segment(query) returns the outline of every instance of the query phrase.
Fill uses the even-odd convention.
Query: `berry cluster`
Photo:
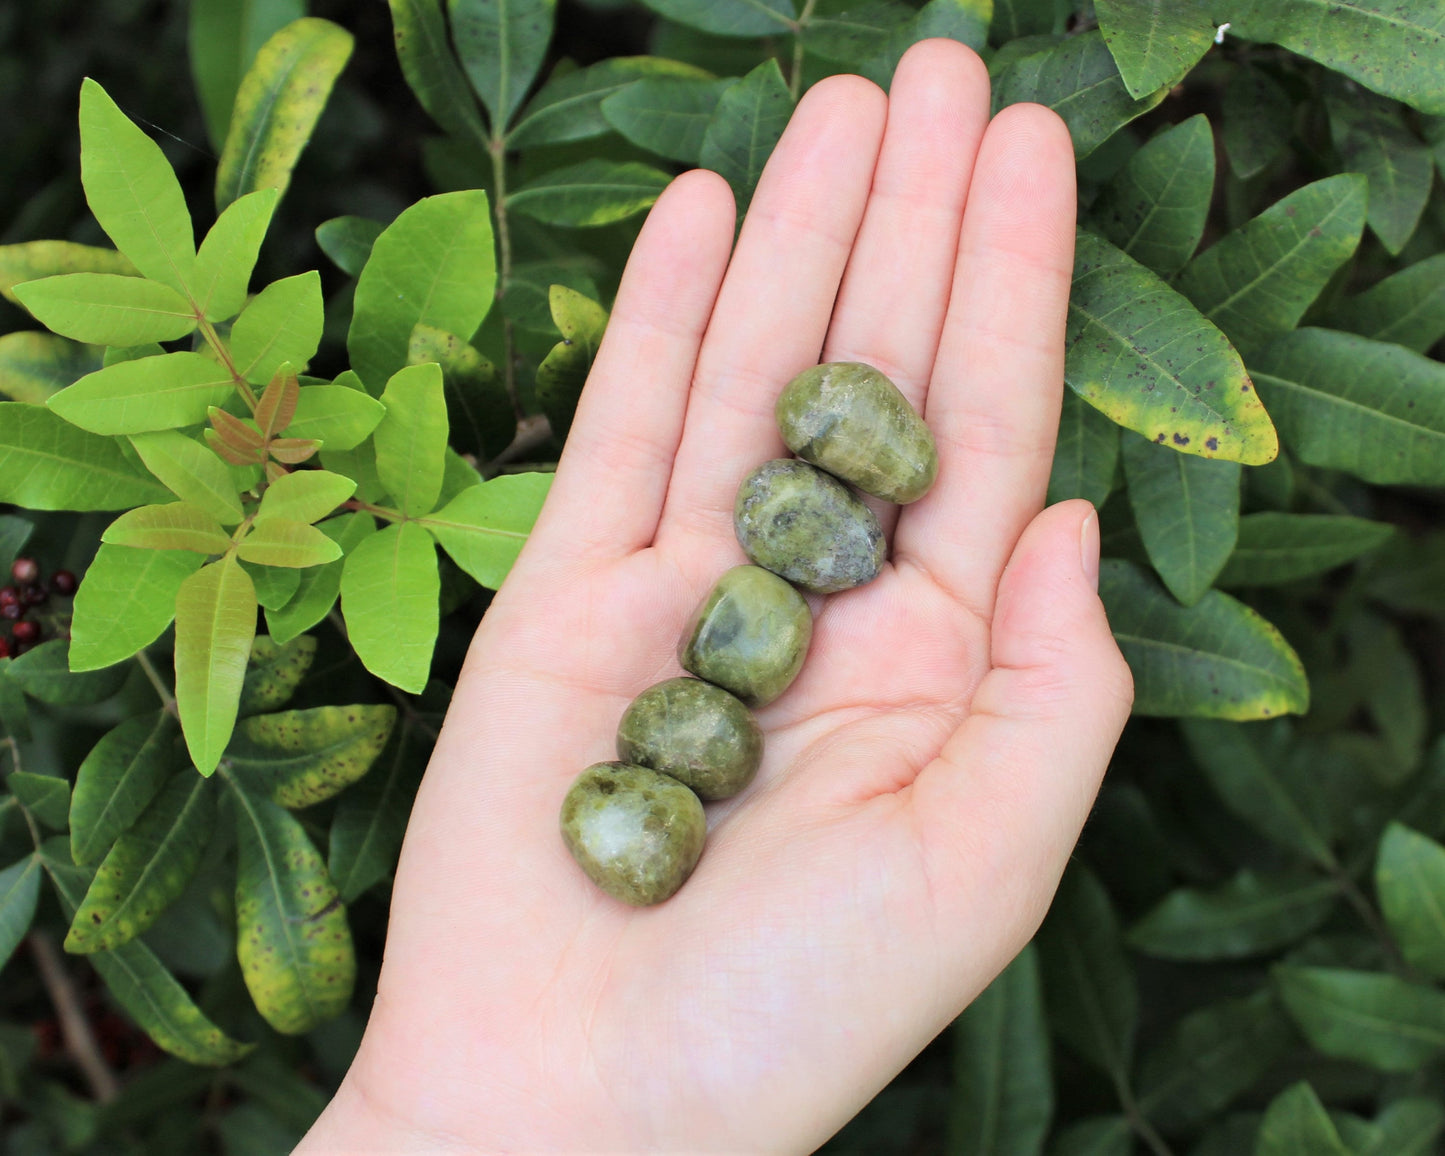
[[[43,610],[52,595],[68,598],[74,595],[78,584],[76,576],[68,570],[57,570],[45,581],[35,558],[22,557],[16,559],[10,568],[13,584],[0,587],[0,658],[17,657],[44,639],[47,625],[55,632],[54,615],[49,615]]]

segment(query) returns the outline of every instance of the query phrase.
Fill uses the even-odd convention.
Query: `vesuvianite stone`
[[[874,514],[842,481],[805,462],[780,458],[764,463],[750,474],[739,487],[734,514],[735,533],[747,556],[756,564],[811,592],[832,593],[861,585],[878,576],[886,556],[884,533]]]
[[[683,669],[734,694],[749,707],[763,707],[778,697],[790,686],[802,667],[811,640],[812,617],[804,597],[788,582],[760,566],[741,565],[726,572],[699,606],[684,630],[677,655]]]
[[[719,800],[734,796],[751,782],[762,759],[763,733],[742,702],[725,690],[698,679],[679,677],[651,686],[636,697],[621,718],[617,736],[617,750],[621,760],[668,774],[689,788],[705,801]]]
[[[797,456],[848,482],[864,492],[895,503],[909,503],[922,497],[932,485],[938,472],[938,453],[929,429],[898,388],[883,373],[861,362],[832,362],[810,368],[794,378],[779,396],[775,409],[777,424],[786,444]]]
[[[659,903],[673,895],[689,877],[701,854],[706,836],[706,820],[700,800],[685,785],[657,771],[617,761],[591,765],[575,780],[562,803],[561,832],[568,849],[587,875],[605,892],[626,903],[639,907]]]

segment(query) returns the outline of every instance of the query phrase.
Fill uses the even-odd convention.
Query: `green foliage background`
[[[665,0],[552,4],[545,0],[250,0],[46,0],[0,10],[0,96],[50,114],[0,120],[0,564],[22,553],[83,575],[80,593],[41,608],[48,642],[0,666],[0,1130],[7,1152],[284,1153],[346,1070],[374,990],[392,870],[409,806],[470,634],[536,514],[641,216],[674,173],[700,163],[728,178],[743,208],[800,92],[829,73],[854,70],[885,85],[903,49],[926,36],[953,36],[988,58],[997,105],[1036,99],[1060,111],[1076,140],[1081,204],[1064,410],[1049,499],[1085,496],[1102,508],[1102,595],[1138,686],[1136,711],[1054,908],[1034,945],[828,1147],[828,1151],[1024,1154],[1433,1153],[1445,1134],[1445,742],[1441,738],[1445,603],[1445,184],[1445,17],[1431,0]],[[92,1063],[59,1030],[65,1000],[76,1001]]]

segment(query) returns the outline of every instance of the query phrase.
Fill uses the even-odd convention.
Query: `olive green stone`
[[[806,590],[821,593],[841,591],[867,583],[880,573],[887,549],[882,528],[872,511],[841,481],[805,462],[777,458],[762,465],[745,479],[739,489],[734,510],[735,535],[751,561]]]
[[[570,852],[588,876],[606,893],[635,907],[659,903],[673,895],[688,878],[702,853],[707,826],[701,802],[689,789],[675,779],[650,769],[621,762],[606,762],[587,767],[571,785],[561,808],[561,834]]]
[[[741,565],[726,572],[699,606],[684,630],[677,655],[683,669],[736,695],[746,705],[757,709],[773,701],[787,689],[801,669],[811,640],[812,618],[807,603],[792,585],[759,566]]]
[[[620,721],[617,737],[617,752],[623,761],[659,771],[679,780],[705,801],[724,799],[737,794],[753,780],[761,760],[763,741],[761,730],[743,703],[725,690],[698,679],[679,677],[649,687],[634,699]]]
[[[928,427],[899,390],[886,376],[866,363],[833,362],[813,367],[796,376],[780,394],[774,410],[778,426],[786,445],[801,458],[872,495],[898,504],[919,500],[933,484],[938,470],[937,448]]]

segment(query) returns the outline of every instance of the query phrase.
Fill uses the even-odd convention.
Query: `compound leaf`
[[[224,208],[202,242],[197,255],[194,291],[196,305],[208,320],[217,321],[231,318],[241,311],[258,254],[280,194],[276,188],[265,188],[245,195]]]
[[[102,273],[72,273],[18,284],[14,288],[15,295],[37,320],[59,335],[90,344],[126,346],[180,339],[196,328],[195,313],[186,298],[165,284],[145,278]]]
[[[168,499],[166,490],[127,459],[112,439],[81,430],[43,406],[17,402],[0,402],[0,500],[29,510],[116,510]]]
[[[116,362],[86,376],[50,397],[47,402],[50,409],[73,425],[98,434],[137,434],[204,423],[209,407],[222,405],[234,392],[234,382],[229,372],[214,360],[199,353],[181,351]]]
[[[498,590],[518,555],[544,503],[554,475],[540,472],[499,476],[476,486],[466,487],[443,508],[420,520],[457,564],[481,584]]]
[[[288,362],[298,373],[317,352],[324,327],[324,309],[319,274],[313,271],[273,282],[253,298],[235,321],[231,334],[231,351],[238,373],[252,384],[266,384]]]

